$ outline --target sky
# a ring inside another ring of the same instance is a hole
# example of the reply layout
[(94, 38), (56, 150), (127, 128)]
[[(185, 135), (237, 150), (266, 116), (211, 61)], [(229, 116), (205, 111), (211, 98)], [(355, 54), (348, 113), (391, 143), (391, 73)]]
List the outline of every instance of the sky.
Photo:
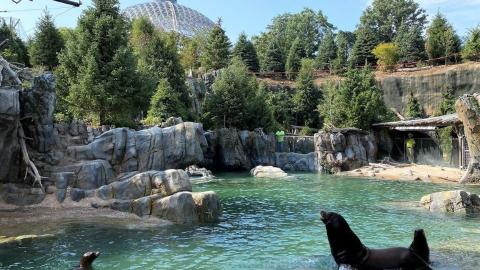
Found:
[[(339, 30), (353, 31), (358, 23), (363, 10), (370, 4), (372, 0), (178, 0), (179, 4), (192, 8), (202, 13), (214, 21), (218, 18), (222, 18), (223, 26), (232, 41), (236, 40), (239, 34), (243, 31), (250, 36), (256, 35), (262, 32), (275, 16), (286, 12), (295, 13), (306, 7), (316, 10), (321, 10)], [(47, 8), (54, 17), (57, 27), (75, 27), (77, 19), (85, 8), (91, 4), (91, 0), (83, 0), (81, 8), (74, 8), (49, 0), (22, 0), (18, 5), (9, 0), (0, 0), (0, 17), (14, 17), (21, 20), (23, 37), (33, 35), (36, 22), (42, 13), (43, 9)], [(480, 24), (480, 0), (416, 0), (427, 12), (431, 17), (439, 11), (446, 15), (457, 31), (460, 36), (466, 35), (470, 29)], [(121, 9), (139, 3), (155, 0), (120, 0)]]

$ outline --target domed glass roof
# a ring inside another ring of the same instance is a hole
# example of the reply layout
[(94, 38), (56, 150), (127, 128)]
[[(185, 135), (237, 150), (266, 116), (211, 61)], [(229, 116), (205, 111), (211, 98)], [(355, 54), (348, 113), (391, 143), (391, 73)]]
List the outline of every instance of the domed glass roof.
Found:
[(155, 1), (134, 5), (129, 7), (124, 10), (125, 15), (131, 19), (142, 17), (148, 17), (156, 27), (165, 31), (174, 31), (186, 36), (192, 36), (196, 33), (205, 30), (210, 30), (215, 24), (208, 18), (202, 14), (190, 8), (178, 4), (176, 0), (153, 0)]

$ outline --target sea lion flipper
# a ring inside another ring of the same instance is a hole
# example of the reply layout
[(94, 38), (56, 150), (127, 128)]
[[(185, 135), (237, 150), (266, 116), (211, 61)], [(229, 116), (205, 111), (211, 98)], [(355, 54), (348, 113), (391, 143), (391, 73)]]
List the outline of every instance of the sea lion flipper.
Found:
[(414, 234), (414, 238), (411, 245), (410, 246), (410, 250), (420, 257), (421, 259), (427, 263), (430, 263), (430, 259), (429, 256), (430, 255), (429, 248), (424, 230), (422, 229), (417, 229)]

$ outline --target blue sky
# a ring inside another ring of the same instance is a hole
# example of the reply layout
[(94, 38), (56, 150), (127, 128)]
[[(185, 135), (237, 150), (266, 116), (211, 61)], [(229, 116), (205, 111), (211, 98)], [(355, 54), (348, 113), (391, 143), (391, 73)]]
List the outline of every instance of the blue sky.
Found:
[[(243, 30), (251, 36), (262, 32), (275, 15), (287, 12), (297, 12), (307, 7), (317, 10), (322, 10), (332, 23), (340, 29), (345, 30), (354, 30), (364, 9), (368, 6), (371, 0), (178, 0), (178, 3), (190, 7), (199, 11), (214, 21), (221, 16), (225, 30), (233, 42)], [(21, 19), (23, 28), (26, 35), (33, 34), (36, 21), (41, 14), (43, 9), (47, 7), (53, 15), (57, 26), (74, 27), (82, 9), (90, 5), (90, 0), (84, 0), (81, 8), (71, 8), (51, 0), (23, 0), (20, 4), (15, 4), (9, 0), (1, 0), (0, 11), (10, 11), (0, 13), (0, 16), (11, 16)], [(438, 11), (444, 13), (453, 25), (460, 35), (464, 35), (472, 28), (480, 24), (480, 0), (417, 0), (429, 15), (433, 15)], [(150, 0), (120, 0), (121, 8)]]

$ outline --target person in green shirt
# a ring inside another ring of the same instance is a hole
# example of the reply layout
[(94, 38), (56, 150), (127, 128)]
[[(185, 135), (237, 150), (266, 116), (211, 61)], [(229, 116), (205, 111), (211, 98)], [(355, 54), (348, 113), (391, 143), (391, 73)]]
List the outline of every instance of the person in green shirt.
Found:
[(283, 149), (285, 133), (283, 130), (280, 130), (275, 133), (276, 139), (276, 149), (277, 152), (281, 152), (285, 151)]
[(416, 143), (414, 139), (413, 138), (413, 134), (411, 133), (409, 133), (408, 136), (409, 137), (406, 141), (406, 146), (408, 162), (410, 163), (414, 163), (414, 150)]

